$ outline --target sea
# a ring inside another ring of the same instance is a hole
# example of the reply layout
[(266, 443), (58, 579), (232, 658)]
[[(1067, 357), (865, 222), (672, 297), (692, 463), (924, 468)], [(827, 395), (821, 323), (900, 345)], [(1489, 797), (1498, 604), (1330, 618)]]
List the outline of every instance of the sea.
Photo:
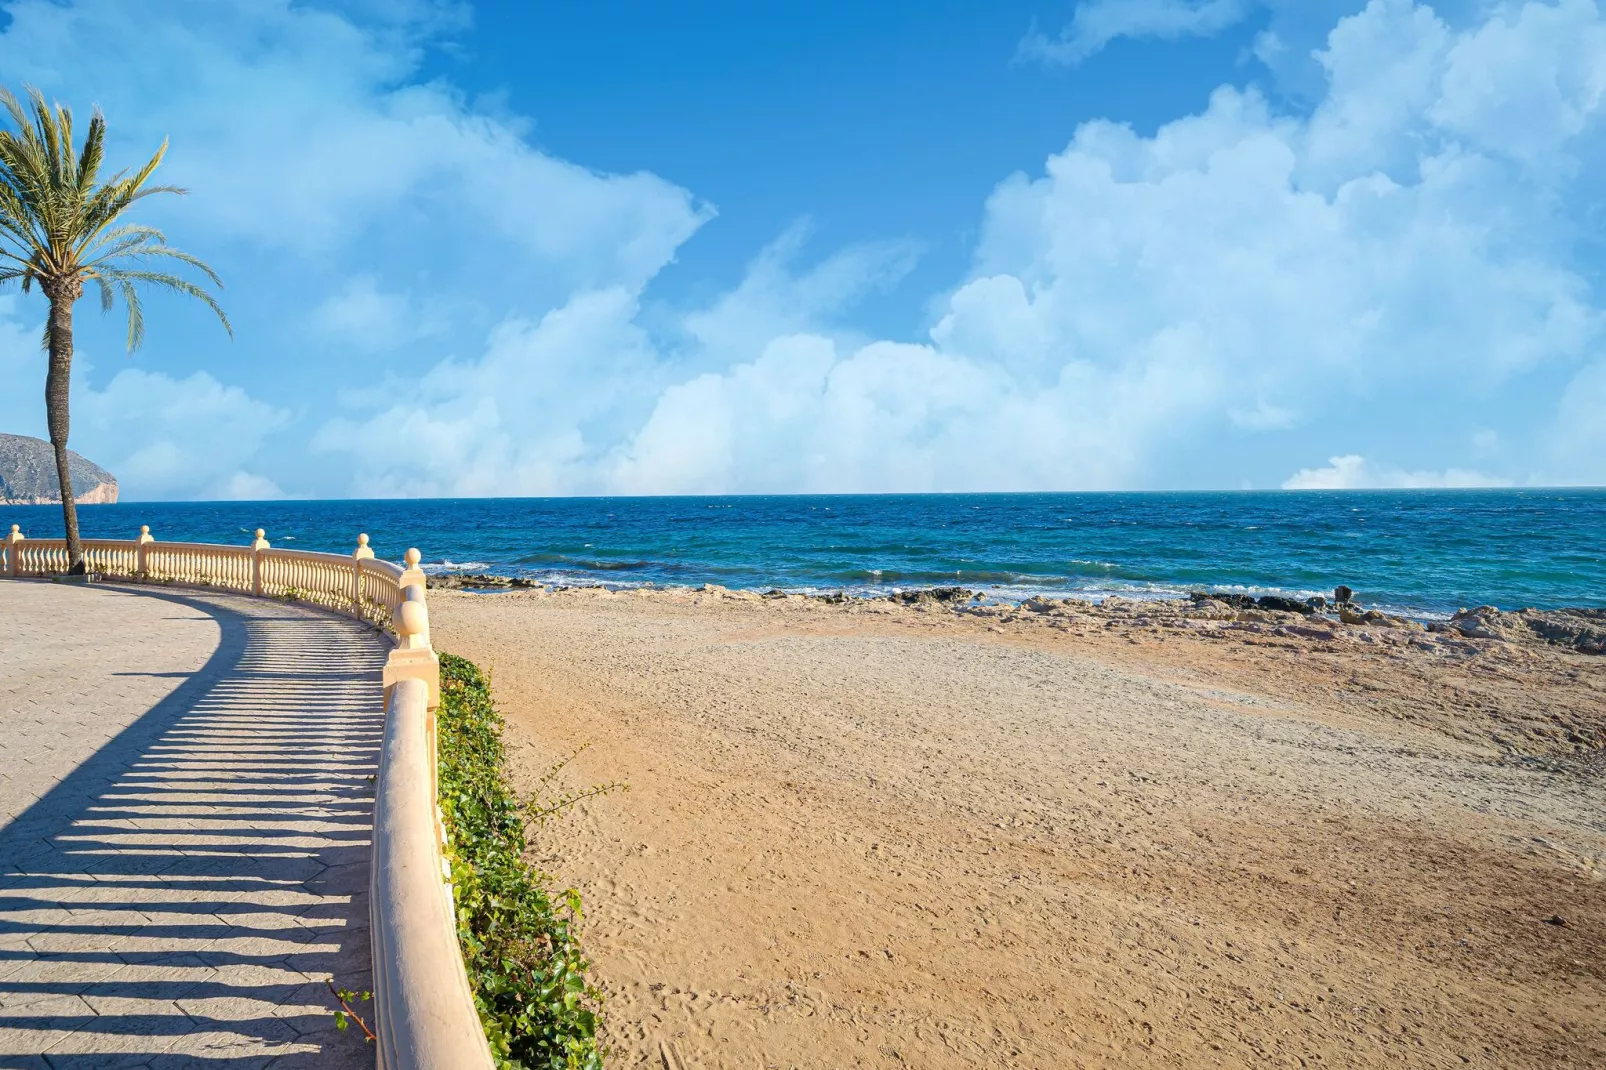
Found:
[[(1001, 601), (1046, 596), (1170, 598), (1201, 590), (1308, 597), (1346, 584), (1366, 604), (1430, 619), (1478, 604), (1517, 607), (1606, 606), (1606, 489), (1075, 493), (362, 500), (243, 502), (133, 502), (79, 508), (81, 530), (87, 538), (131, 538), (146, 523), (158, 539), (243, 544), (259, 526), (275, 546), (348, 553), (365, 531), (380, 557), (395, 560), (416, 545), (428, 569), (499, 573), (557, 585), (654, 586), (716, 584), (733, 588), (875, 595), (921, 587), (964, 586)], [(0, 507), (0, 523), (34, 537), (61, 537), (58, 506)]]

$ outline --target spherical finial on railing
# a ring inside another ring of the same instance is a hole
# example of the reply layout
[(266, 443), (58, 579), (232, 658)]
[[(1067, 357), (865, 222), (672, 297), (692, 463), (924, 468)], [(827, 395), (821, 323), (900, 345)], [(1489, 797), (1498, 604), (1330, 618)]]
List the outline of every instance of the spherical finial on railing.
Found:
[(150, 529), (149, 525), (141, 525), (140, 531), (141, 535), (147, 535), (150, 533)]
[(265, 530), (261, 528), (255, 529), (255, 538), (260, 539), (265, 538)]
[(20, 532), (20, 524), (12, 524), (10, 529), (11, 533), (15, 534)]
[(422, 634), (427, 630), (427, 612), (423, 603), (407, 600), (399, 604), (394, 613), (394, 625), (398, 636), (405, 638)]
[(357, 538), (359, 546), (365, 547), (368, 546), (370, 539), (368, 534), (364, 533), (360, 533)]
[(403, 556), (408, 568), (416, 568), (421, 560), (421, 552), (416, 548), (409, 548)]

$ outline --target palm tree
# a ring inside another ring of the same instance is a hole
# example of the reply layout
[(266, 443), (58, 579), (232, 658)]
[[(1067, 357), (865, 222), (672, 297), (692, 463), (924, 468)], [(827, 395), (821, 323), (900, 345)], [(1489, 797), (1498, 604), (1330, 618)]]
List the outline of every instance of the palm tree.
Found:
[(25, 293), (37, 284), (50, 303), (44, 341), (49, 360), (45, 389), (48, 431), (55, 454), (71, 573), (85, 571), (68, 465), (69, 387), (73, 350), (72, 309), (91, 279), (99, 287), (102, 309), (109, 312), (119, 292), (128, 310), (127, 346), (131, 353), (143, 340), (144, 326), (138, 286), (145, 283), (191, 295), (210, 306), (232, 338), (229, 320), (210, 292), (184, 278), (147, 266), (154, 260), (174, 260), (198, 269), (220, 288), (221, 280), (203, 261), (167, 245), (164, 235), (154, 228), (123, 221), (123, 213), (137, 200), (158, 193), (184, 194), (178, 187), (145, 185), (165, 156), (167, 143), (136, 173), (120, 172), (98, 183), (107, 123), (96, 108), (80, 151), (73, 148), (73, 117), (66, 107), (48, 105), (39, 90), (28, 88), (29, 110), (8, 90), (0, 86), (0, 101), (16, 129), (0, 129), (0, 284), (18, 279)]

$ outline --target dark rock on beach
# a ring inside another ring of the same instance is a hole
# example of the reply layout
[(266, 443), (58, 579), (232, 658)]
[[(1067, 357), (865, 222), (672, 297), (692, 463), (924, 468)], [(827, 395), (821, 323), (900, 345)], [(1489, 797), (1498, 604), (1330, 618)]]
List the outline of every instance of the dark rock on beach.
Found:
[(1255, 600), (1257, 608), (1304, 614), (1310, 614), (1314, 612), (1314, 607), (1307, 602), (1279, 596), (1261, 596)]
[(1248, 595), (1217, 592), (1191, 592), (1189, 598), (1196, 603), (1211, 601), (1219, 602), (1240, 610), (1251, 610), (1258, 609), (1303, 614), (1311, 614), (1317, 608), (1310, 603), (1280, 596), (1269, 595), (1257, 597)]
[(968, 588), (956, 587), (942, 587), (896, 592), (888, 596), (889, 601), (911, 605), (938, 603), (942, 604), (963, 603), (974, 601), (980, 594)]
[(544, 586), (536, 581), (518, 577), (510, 577), (481, 573), (445, 573), (426, 576), (426, 586), (431, 589), (468, 590), (500, 590), (538, 588)]
[(1218, 592), (1197, 591), (1190, 593), (1189, 598), (1196, 603), (1202, 603), (1208, 601), (1218, 602), (1237, 609), (1250, 609), (1255, 608), (1256, 602), (1255, 598), (1247, 595)]

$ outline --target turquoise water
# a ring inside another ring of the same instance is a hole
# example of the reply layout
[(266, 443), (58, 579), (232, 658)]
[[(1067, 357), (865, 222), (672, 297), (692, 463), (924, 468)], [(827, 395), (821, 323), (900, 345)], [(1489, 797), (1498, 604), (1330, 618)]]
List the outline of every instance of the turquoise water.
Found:
[[(427, 563), (529, 576), (553, 583), (626, 585), (715, 583), (733, 587), (872, 592), (901, 587), (960, 584), (1012, 599), (1033, 593), (1162, 596), (1206, 588), (1309, 595), (1346, 583), (1367, 603), (1429, 615), (1485, 602), (1502, 606), (1606, 605), (1606, 490), (1139, 493), (412, 500), (237, 503), (130, 503), (80, 509), (84, 536), (130, 538), (144, 522), (161, 539), (240, 543), (261, 526), (275, 545), (349, 553), (357, 531), (368, 531), (380, 556), (396, 560), (407, 546), (419, 546)], [(60, 536), (59, 507), (0, 508), (0, 520), (36, 537)]]

